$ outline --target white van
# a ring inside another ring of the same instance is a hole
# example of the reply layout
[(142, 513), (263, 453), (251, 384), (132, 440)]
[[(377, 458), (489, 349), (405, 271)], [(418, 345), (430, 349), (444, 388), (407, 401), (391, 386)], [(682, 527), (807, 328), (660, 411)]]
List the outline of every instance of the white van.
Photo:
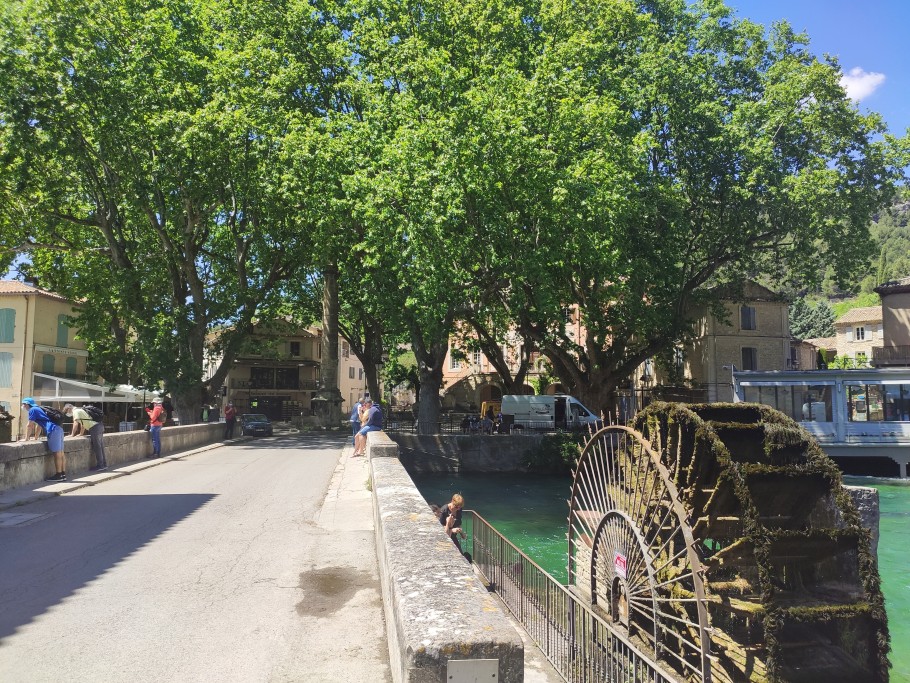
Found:
[(555, 395), (506, 395), (502, 397), (501, 411), (504, 416), (513, 416), (513, 425), (521, 428), (545, 430), (564, 429), (578, 429), (592, 425), (596, 428), (602, 427), (602, 422), (595, 413), (587, 408), (572, 396), (561, 394)]

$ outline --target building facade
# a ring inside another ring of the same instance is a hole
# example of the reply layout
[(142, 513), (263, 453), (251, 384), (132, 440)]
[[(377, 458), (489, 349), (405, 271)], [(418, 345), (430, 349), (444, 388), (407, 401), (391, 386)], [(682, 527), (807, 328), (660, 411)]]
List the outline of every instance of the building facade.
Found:
[(868, 367), (873, 359), (874, 349), (882, 347), (884, 343), (882, 306), (853, 308), (835, 321), (836, 355), (842, 359), (850, 359), (856, 367)]
[(20, 412), (22, 398), (33, 395), (36, 399), (57, 394), (56, 383), (60, 380), (90, 381), (87, 367), (88, 353), (83, 342), (76, 337), (75, 330), (67, 324), (78, 311), (72, 302), (59, 295), (22, 282), (2, 280), (0, 284), (0, 405), (14, 417), (13, 436), (23, 437), (27, 420)]
[(877, 367), (898, 366), (910, 366), (910, 276), (880, 285), (874, 290), (881, 296), (882, 342), (881, 346), (872, 349), (873, 365)]

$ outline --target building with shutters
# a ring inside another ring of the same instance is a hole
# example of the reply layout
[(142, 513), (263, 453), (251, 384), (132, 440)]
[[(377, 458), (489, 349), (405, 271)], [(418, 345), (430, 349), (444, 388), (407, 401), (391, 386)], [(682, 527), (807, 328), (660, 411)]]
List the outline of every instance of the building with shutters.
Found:
[(26, 421), (20, 418), (21, 399), (31, 395), (54, 394), (53, 385), (61, 380), (89, 381), (87, 367), (88, 353), (83, 342), (75, 336), (75, 330), (67, 324), (77, 310), (71, 301), (59, 295), (19, 281), (0, 280), (0, 405), (16, 419), (13, 425), (13, 435), (24, 435)]

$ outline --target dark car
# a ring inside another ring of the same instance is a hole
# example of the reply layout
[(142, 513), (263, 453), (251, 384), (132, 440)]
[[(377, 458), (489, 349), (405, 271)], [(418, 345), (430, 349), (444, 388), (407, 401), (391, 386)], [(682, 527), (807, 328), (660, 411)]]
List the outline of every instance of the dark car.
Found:
[(268, 417), (263, 414), (245, 414), (240, 416), (241, 431), (241, 435), (246, 436), (273, 436), (273, 426)]

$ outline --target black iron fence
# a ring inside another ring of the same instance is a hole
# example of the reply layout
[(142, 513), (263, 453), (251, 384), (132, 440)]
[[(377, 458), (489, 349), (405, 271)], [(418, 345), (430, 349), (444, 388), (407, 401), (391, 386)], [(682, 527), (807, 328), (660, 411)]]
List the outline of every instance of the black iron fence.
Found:
[(528, 633), (560, 675), (570, 683), (633, 682), (676, 683), (678, 679), (663, 670), (613, 626), (519, 550), (475, 511), (465, 510), (466, 526), (471, 532), (470, 550), (475, 565), (510, 611), (522, 624)]

